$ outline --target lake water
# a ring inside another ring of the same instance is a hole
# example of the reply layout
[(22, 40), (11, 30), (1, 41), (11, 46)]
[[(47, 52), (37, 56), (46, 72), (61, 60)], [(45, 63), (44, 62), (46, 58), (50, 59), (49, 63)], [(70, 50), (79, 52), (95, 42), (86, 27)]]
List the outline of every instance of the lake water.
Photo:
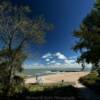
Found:
[[(42, 69), (24, 69), (23, 73), (26, 75), (30, 75), (34, 76), (38, 75), (51, 74), (57, 72), (68, 72), (81, 71), (81, 68), (70, 68), (65, 69), (63, 68), (64, 69), (60, 68), (56, 69), (58, 68), (54, 69), (56, 68), (50, 69), (44, 69), (40, 68)], [(91, 69), (87, 68), (83, 71), (91, 71), (89, 70)]]

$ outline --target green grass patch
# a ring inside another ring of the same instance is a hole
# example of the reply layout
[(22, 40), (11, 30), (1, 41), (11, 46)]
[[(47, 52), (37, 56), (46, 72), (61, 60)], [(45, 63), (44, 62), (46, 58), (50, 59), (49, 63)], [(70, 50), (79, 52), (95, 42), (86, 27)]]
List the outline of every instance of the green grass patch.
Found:
[(85, 76), (80, 78), (79, 81), (81, 83), (88, 87), (93, 87), (97, 82), (97, 80), (100, 80), (100, 76), (99, 78), (97, 72), (91, 72), (91, 73)]

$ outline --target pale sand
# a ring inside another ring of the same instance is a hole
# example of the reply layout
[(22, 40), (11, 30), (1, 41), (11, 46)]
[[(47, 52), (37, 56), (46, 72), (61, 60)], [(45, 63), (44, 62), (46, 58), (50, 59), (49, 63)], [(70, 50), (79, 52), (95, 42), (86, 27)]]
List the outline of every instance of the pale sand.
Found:
[[(41, 79), (41, 82), (44, 84), (54, 83), (58, 83), (62, 82), (62, 79), (65, 83), (69, 83), (74, 82), (77, 86), (79, 78), (88, 74), (90, 73), (88, 72), (60, 72), (62, 73), (58, 73), (49, 75), (39, 76), (39, 79)], [(34, 83), (32, 84), (36, 83), (36, 78), (34, 77), (29, 77), (31, 78), (26, 78), (25, 80), (25, 84), (27, 84)]]

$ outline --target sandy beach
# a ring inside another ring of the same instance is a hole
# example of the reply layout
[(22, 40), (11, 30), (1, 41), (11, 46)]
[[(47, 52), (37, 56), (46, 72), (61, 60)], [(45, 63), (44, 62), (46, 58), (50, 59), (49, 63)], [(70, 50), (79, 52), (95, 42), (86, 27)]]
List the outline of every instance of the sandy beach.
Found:
[(29, 77), (25, 79), (25, 84), (32, 84), (37, 83), (37, 80), (38, 80), (39, 83), (47, 84), (54, 83), (61, 83), (63, 79), (63, 82), (68, 83), (73, 83), (77, 84), (80, 77), (84, 76), (90, 73), (88, 72), (59, 72), (61, 73), (57, 72), (59, 73), (49, 75), (39, 76), (38, 78), (36, 81), (36, 77)]

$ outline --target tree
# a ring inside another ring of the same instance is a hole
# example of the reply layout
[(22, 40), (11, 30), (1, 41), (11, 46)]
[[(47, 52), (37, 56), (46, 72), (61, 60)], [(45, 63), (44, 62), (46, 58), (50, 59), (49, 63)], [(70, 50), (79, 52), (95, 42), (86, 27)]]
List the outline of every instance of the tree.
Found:
[[(100, 68), (100, 0), (97, 0), (95, 6), (92, 10), (90, 14), (89, 13), (83, 21), (80, 27), (80, 29), (74, 32), (74, 36), (78, 38), (79, 39), (77, 43), (76, 44), (73, 49), (76, 51), (80, 50), (81, 54), (82, 55), (78, 58), (78, 62), (84, 63), (82, 62), (91, 63), (92, 65), (92, 70), (99, 70)], [(84, 68), (84, 65), (83, 66)]]
[[(6, 87), (6, 91), (7, 95), (11, 95), (11, 89), (15, 81), (14, 80), (17, 72), (21, 71), (22, 67), (22, 64), (25, 59), (26, 57), (27, 59), (27, 54), (25, 53), (26, 49), (29, 46), (25, 44), (32, 43), (41, 44), (45, 42), (45, 33), (51, 29), (52, 25), (47, 23), (46, 23), (45, 19), (41, 16), (40, 16), (33, 20), (29, 15), (31, 12), (30, 8), (27, 6), (21, 6), (19, 7), (15, 5), (14, 7), (10, 2), (1, 2), (0, 5), (0, 45), (1, 43), (0, 50), (0, 64), (1, 68), (0, 69), (2, 71), (2, 75), (0, 78), (3, 78), (3, 81), (1, 83), (3, 82), (5, 84), (7, 81)], [(3, 74), (5, 71), (6, 73), (6, 75)], [(18, 80), (18, 77), (17, 78)]]
[[(7, 94), (7, 90), (8, 91), (12, 93), (12, 95), (16, 92), (15, 88), (16, 90), (19, 85), (21, 89), (22, 86), (23, 88), (24, 83), (22, 82), (24, 82), (23, 78), (19, 75), (19, 72), (23, 71), (22, 70), (22, 64), (23, 62), (26, 58), (25, 54), (22, 52), (21, 51), (17, 52), (16, 57), (15, 55), (13, 63), (8, 59), (10, 59), (9, 54), (10, 53), (6, 50), (4, 50), (0, 52), (0, 86), (1, 84), (0, 89), (3, 95)], [(10, 66), (11, 62), (13, 64), (11, 65), (15, 68), (13, 68), (11, 74), (12, 75), (11, 78), (12, 76), (11, 83), (12, 84), (9, 84)], [(8, 90), (8, 85), (9, 87), (10, 90)], [(15, 51), (12, 51), (13, 54)], [(22, 89), (18, 90), (21, 91), (21, 90)], [(10, 85), (12, 86), (9, 86)]]

